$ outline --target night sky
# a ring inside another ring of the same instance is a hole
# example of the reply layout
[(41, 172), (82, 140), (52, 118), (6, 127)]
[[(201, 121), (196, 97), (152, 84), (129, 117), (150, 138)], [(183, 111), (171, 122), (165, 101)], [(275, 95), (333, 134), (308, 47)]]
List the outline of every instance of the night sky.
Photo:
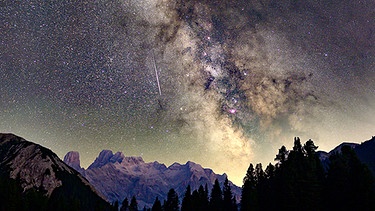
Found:
[(20, 1), (4, 0), (0, 2), (0, 98), (0, 132), (11, 132), (49, 148), (62, 157), (70, 150), (80, 151), (82, 167), (87, 167), (103, 149), (123, 152), (127, 156), (141, 156), (148, 162), (157, 160), (168, 165), (177, 162), (194, 161), (219, 173), (226, 172), (231, 180), (240, 185), (250, 162), (262, 162), (264, 167), (273, 160), (281, 144), (291, 148), (294, 136), (299, 136), (303, 142), (310, 138), (323, 150), (329, 150), (342, 142), (363, 142), (375, 134), (375, 0), (295, 0), (291, 1), (257, 0), (214, 1), (204, 0), (97, 0), (93, 1), (29, 0)]

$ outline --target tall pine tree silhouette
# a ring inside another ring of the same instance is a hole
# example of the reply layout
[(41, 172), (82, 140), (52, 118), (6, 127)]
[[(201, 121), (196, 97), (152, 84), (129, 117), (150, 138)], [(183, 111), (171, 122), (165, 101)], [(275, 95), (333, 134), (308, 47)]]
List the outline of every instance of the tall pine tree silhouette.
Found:
[(275, 187), (276, 189), (275, 174), (275, 170), (276, 172), (275, 166), (270, 163), (269, 164), (264, 172), (265, 176), (265, 178), (259, 185), (258, 183), (259, 200), (259, 204), (260, 210), (268, 211), (269, 210), (277, 210), (279, 204), (275, 203), (277, 201), (276, 196), (276, 192)]
[(304, 145), (303, 148), (304, 155), (303, 160), (303, 172), (302, 176), (301, 185), (302, 190), (300, 198), (305, 208), (305, 210), (309, 210), (313, 211), (322, 209), (323, 197), (322, 198), (325, 178), (324, 170), (320, 160), (316, 155), (315, 152), (318, 148), (310, 138)]
[(138, 204), (136, 199), (135, 196), (133, 196), (130, 203), (129, 210), (130, 211), (138, 211)]
[(181, 211), (191, 211), (193, 210), (192, 203), (191, 187), (192, 186), (188, 185), (184, 196), (183, 201), (182, 199)]
[(122, 205), (120, 209), (120, 211), (128, 211), (129, 206), (129, 202), (127, 197), (123, 200)]
[(151, 210), (154, 211), (162, 211), (162, 206), (160, 200), (158, 198), (157, 196)]
[(242, 211), (253, 210), (304, 210), (310, 211), (329, 210), (375, 210), (374, 178), (368, 168), (360, 162), (355, 153), (349, 146), (342, 146), (342, 154), (338, 153), (330, 156), (330, 164), (327, 177), (324, 171), (321, 161), (315, 152), (318, 148), (310, 138), (302, 147), (301, 140), (297, 136), (294, 140), (294, 145), (292, 150), (288, 151), (284, 145), (280, 148), (275, 160), (280, 161), (274, 166), (271, 164), (267, 166), (265, 173), (259, 163), (255, 168), (251, 163), (247, 171), (242, 189), (241, 208)]
[(253, 164), (250, 164), (245, 177), (243, 181), (242, 191), (241, 198), (241, 211), (259, 210), (258, 196), (256, 188), (257, 184), (257, 178), (256, 180), (255, 170), (253, 166)]
[(212, 189), (211, 194), (209, 205), (209, 209), (212, 211), (222, 211), (223, 209), (223, 203), (222, 192), (220, 186), (220, 185), (217, 179), (216, 178), (214, 185)]
[(232, 193), (232, 191), (229, 182), (228, 178), (226, 177), (223, 187), (223, 210), (226, 211), (237, 211), (237, 208), (236, 201)]
[(345, 211), (354, 210), (375, 210), (374, 201), (375, 201), (374, 184), (374, 179), (369, 170), (368, 167), (361, 163), (354, 151), (350, 146), (344, 146), (341, 148), (341, 152), (330, 156), (330, 164), (328, 172), (326, 190), (326, 204), (327, 210), (332, 210), (332, 209)]
[(172, 189), (174, 188), (170, 189), (167, 195), (167, 200), (164, 205), (164, 211), (178, 211), (179, 209), (179, 201), (178, 196), (174, 189)]
[(197, 211), (204, 211), (208, 210), (208, 202), (209, 204), (208, 197), (208, 191), (206, 191), (207, 187), (207, 184), (205, 189), (201, 184), (198, 190), (194, 190), (191, 197), (192, 210)]

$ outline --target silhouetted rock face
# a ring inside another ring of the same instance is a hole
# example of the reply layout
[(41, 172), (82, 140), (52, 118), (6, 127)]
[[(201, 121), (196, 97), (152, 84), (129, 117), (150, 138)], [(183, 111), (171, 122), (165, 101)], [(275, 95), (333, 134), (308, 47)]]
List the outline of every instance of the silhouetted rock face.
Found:
[(0, 134), (0, 168), (8, 173), (10, 178), (19, 180), (23, 190), (26, 191), (32, 188), (41, 189), (45, 191), (47, 196), (50, 196), (55, 188), (62, 186), (62, 181), (56, 176), (55, 171), (56, 170), (66, 171), (70, 173), (73, 173), (72, 169), (59, 160), (57, 156), (49, 150), (25, 140), (12, 134)]
[(72, 151), (68, 153), (67, 153), (64, 158), (64, 163), (68, 164), (70, 166), (82, 174), (85, 171), (83, 170), (85, 169), (81, 168), (80, 163), (79, 153), (76, 151)]
[[(0, 134), (0, 177), (4, 179), (11, 179), (15, 180), (23, 192), (25, 193), (32, 189), (41, 193), (49, 199), (48, 208), (53, 208), (56, 204), (67, 206), (75, 201), (79, 201), (82, 208), (93, 209), (96, 204), (104, 209), (109, 208), (109, 205), (101, 194), (96, 191), (82, 175), (59, 159), (57, 155), (50, 150), (39, 145), (28, 141), (22, 138), (12, 134)], [(79, 157), (78, 153), (70, 153), (66, 157), (74, 167), (79, 167)]]
[(352, 148), (353, 149), (354, 149), (360, 145), (361, 144), (353, 143), (349, 143), (346, 142), (342, 143), (329, 152), (329, 154), (337, 153), (341, 153), (341, 150), (343, 146), (348, 146)]
[[(192, 190), (197, 189), (201, 186), (207, 184), (210, 191), (216, 178), (223, 185), (226, 175), (220, 175), (216, 174), (210, 169), (205, 169), (200, 165), (190, 161), (185, 164), (175, 163), (168, 167), (163, 164), (156, 162), (145, 163), (141, 157), (125, 157), (123, 153), (119, 152), (114, 154), (109, 150), (103, 150), (96, 159), (83, 174), (92, 185), (106, 197), (112, 203), (116, 201), (122, 202), (126, 196), (129, 200), (134, 194), (140, 207), (146, 206), (151, 207), (157, 195), (160, 200), (166, 199), (167, 194), (170, 188), (174, 188), (181, 199), (185, 193), (187, 185), (191, 185)], [(231, 184), (233, 191), (239, 203), (241, 192), (240, 188)]]
[(362, 143), (358, 146), (354, 148), (354, 150), (356, 153), (359, 159), (368, 166), (375, 178), (375, 137), (374, 135), (371, 139)]
[(317, 153), (319, 157), (322, 162), (324, 169), (327, 171), (329, 167), (329, 158), (332, 154), (337, 153), (341, 153), (341, 148), (344, 146), (350, 146), (356, 152), (357, 156), (361, 162), (367, 165), (375, 177), (375, 136), (371, 139), (366, 141), (360, 144), (354, 143), (342, 143), (336, 147), (328, 153), (323, 151), (318, 151)]

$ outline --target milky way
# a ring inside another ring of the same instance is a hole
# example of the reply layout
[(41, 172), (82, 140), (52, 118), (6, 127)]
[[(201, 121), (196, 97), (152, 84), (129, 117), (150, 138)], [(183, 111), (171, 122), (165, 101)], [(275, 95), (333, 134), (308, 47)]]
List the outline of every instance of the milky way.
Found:
[(361, 142), (375, 134), (375, 31), (375, 4), (371, 1), (244, 1), (164, 0), (88, 1), (37, 1), (4, 1), (0, 3), (1, 27), (1, 87), (1, 114), (0, 131), (12, 132), (50, 148), (61, 157), (69, 150), (80, 150), (83, 165), (87, 166), (103, 148), (122, 152), (127, 155), (141, 155), (148, 161), (157, 160), (164, 163), (195, 161), (220, 173), (225, 172), (239, 185), (250, 162), (272, 162), (278, 148), (283, 144), (290, 146), (295, 135), (305, 139), (312, 138), (321, 149), (328, 150), (342, 141)]

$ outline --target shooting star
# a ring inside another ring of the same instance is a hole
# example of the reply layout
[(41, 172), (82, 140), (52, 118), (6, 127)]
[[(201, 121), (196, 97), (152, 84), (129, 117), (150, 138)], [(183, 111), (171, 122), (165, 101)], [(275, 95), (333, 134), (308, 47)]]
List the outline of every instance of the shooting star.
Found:
[(161, 88), (158, 75), (156, 63), (155, 59), (154, 52), (152, 52), (153, 58), (153, 63), (155, 71), (157, 83), (158, 85), (159, 94), (162, 95), (161, 90)]

